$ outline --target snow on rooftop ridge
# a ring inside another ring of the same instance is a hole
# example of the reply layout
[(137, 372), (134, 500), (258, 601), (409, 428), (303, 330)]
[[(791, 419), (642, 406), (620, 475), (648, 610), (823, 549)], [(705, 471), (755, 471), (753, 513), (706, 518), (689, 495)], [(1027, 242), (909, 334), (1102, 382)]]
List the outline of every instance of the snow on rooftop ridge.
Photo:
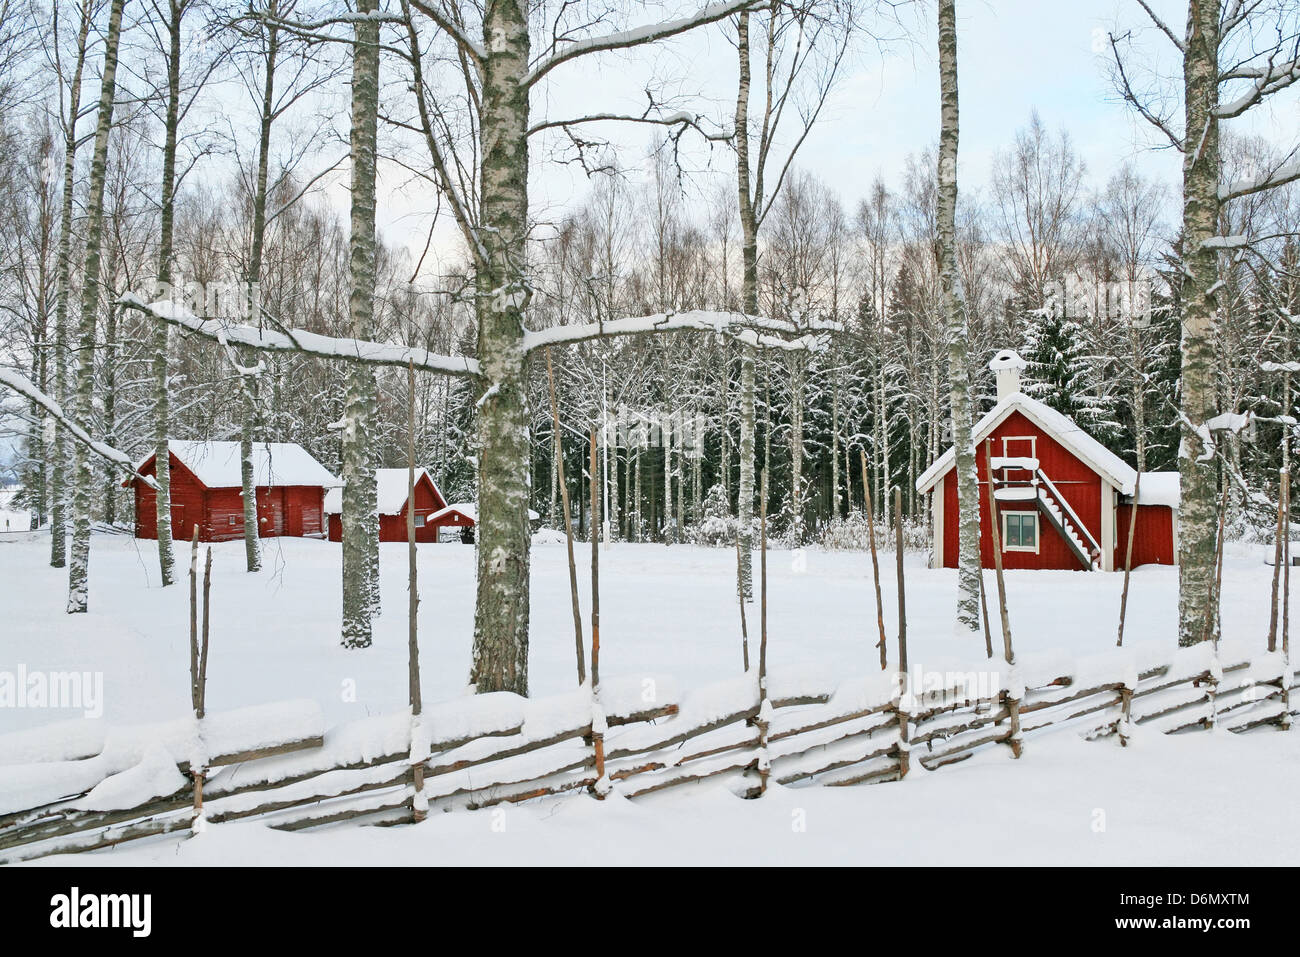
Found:
[[(258, 486), (311, 486), (332, 487), (340, 484), (339, 480), (308, 452), (298, 444), (257, 442), (253, 446), (254, 484)], [(171, 453), (208, 488), (237, 488), (242, 486), (241, 444), (235, 441), (187, 440), (172, 440), (168, 443)], [(135, 466), (137, 471), (152, 457), (151, 453)]]
[(1180, 473), (1176, 471), (1167, 471), (1163, 472), (1143, 472), (1137, 492), (1137, 504), (1142, 505), (1164, 506), (1176, 509), (1180, 507)]
[[(428, 520), (433, 521), (447, 516), (453, 513), (460, 513), (477, 524), (477, 508), (476, 503), (470, 502), (451, 503), (429, 516)], [(528, 514), (530, 521), (535, 521), (540, 518), (539, 514), (530, 508)]]
[[(1085, 431), (1072, 419), (1042, 402), (1020, 392), (1014, 392), (999, 400), (996, 405), (977, 422), (973, 430), (973, 442), (978, 446), (1012, 411), (1020, 411), (1047, 431), (1064, 446), (1111, 483), (1123, 494), (1132, 494), (1137, 474), (1135, 470)], [(954, 447), (950, 447), (916, 480), (916, 489), (921, 492), (929, 491), (952, 466), (955, 458)]]
[[(376, 468), (376, 485), (377, 513), (383, 515), (397, 515), (401, 513), (408, 499), (410, 477), (408, 468)], [(327, 514), (342, 514), (342, 486), (326, 492), (323, 511)], [(440, 500), (443, 496), (431, 474), (425, 467), (417, 467), (415, 471), (415, 480), (418, 484), (422, 478), (428, 478)]]

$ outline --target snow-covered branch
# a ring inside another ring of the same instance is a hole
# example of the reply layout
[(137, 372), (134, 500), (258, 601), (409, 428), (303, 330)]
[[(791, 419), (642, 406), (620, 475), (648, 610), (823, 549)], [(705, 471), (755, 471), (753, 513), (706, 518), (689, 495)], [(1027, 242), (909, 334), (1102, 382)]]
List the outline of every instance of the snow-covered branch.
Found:
[(154, 479), (150, 476), (143, 476), (136, 471), (134, 462), (129, 456), (117, 449), (93, 438), (79, 425), (71, 420), (63, 410), (60, 404), (43, 392), (24, 376), (11, 370), (0, 368), (0, 384), (21, 395), (42, 408), (64, 427), (73, 438), (88, 448), (91, 452), (152, 487), (156, 487)]
[(693, 310), (682, 312), (672, 312), (576, 325), (561, 325), (538, 331), (526, 331), (523, 348), (527, 352), (555, 345), (564, 345), (610, 337), (671, 332), (688, 330), (712, 332), (752, 346), (797, 351), (816, 351), (824, 344), (827, 334), (839, 330), (839, 324), (815, 320), (799, 327), (792, 323), (738, 313)]
[(527, 132), (530, 136), (548, 129), (563, 128), (584, 124), (608, 121), (665, 126), (677, 126), (693, 128), (708, 140), (729, 140), (732, 135), (730, 131), (710, 131), (703, 128), (699, 115), (686, 111), (680, 111), (660, 116), (645, 114), (640, 115), (611, 113), (600, 113), (560, 120), (546, 120), (533, 124)]
[(486, 57), (484, 48), (465, 32), (462, 26), (443, 13), (437, 10), (434, 4), (420, 0), (409, 0), (411, 6), (430, 19), (443, 32), (448, 35), (480, 70)]
[(1277, 187), (1300, 179), (1300, 159), (1281, 166), (1262, 176), (1245, 178), (1234, 182), (1221, 185), (1218, 191), (1218, 196), (1221, 201), (1226, 201)]
[(1270, 95), (1288, 87), (1300, 79), (1300, 59), (1292, 59), (1286, 63), (1253, 69), (1238, 69), (1227, 75), (1225, 79), (1243, 79), (1250, 78), (1255, 80), (1250, 89), (1234, 100), (1217, 108), (1215, 112), (1216, 117), (1223, 119), (1233, 118), (1241, 115), (1253, 106)]
[(721, 0), (705, 6), (690, 16), (629, 29), (578, 41), (539, 60), (532, 68), (522, 82), (524, 86), (531, 86), (556, 67), (568, 61), (587, 54), (639, 46), (678, 35), (725, 18), (746, 8), (758, 6), (758, 0)]
[(120, 305), (149, 314), (155, 318), (223, 344), (242, 346), (261, 351), (300, 353), (328, 359), (337, 359), (371, 364), (404, 367), (411, 363), (420, 370), (460, 376), (477, 376), (480, 372), (479, 362), (471, 358), (435, 354), (421, 348), (392, 343), (383, 343), (351, 338), (330, 337), (297, 329), (263, 330), (250, 326), (234, 324), (224, 320), (198, 317), (181, 305), (167, 299), (150, 304), (129, 293), (118, 300)]

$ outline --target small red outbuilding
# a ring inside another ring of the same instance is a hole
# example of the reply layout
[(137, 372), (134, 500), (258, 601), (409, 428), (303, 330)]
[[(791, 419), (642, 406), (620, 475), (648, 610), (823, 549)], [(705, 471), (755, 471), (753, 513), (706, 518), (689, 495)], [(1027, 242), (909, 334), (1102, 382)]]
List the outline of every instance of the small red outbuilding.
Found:
[[(190, 540), (197, 525), (201, 542), (214, 542), (244, 537), (241, 452), (240, 442), (169, 440), (170, 492), (173, 537), (178, 540)], [(340, 482), (299, 444), (260, 442), (253, 445), (253, 460), (260, 536), (323, 537), (325, 532), (323, 502), (327, 490)], [(156, 491), (148, 485), (133, 478), (122, 484), (135, 490), (135, 534), (137, 538), (157, 539)], [(136, 466), (136, 471), (145, 476), (155, 473), (156, 457), (152, 453)]]
[[(379, 518), (379, 541), (407, 542), (407, 510), (409, 494), (409, 469), (376, 469), (376, 487)], [(427, 470), (421, 467), (416, 469), (415, 504), (416, 541), (421, 542), (437, 542), (440, 524), (458, 524), (453, 522), (434, 523), (429, 517), (446, 509), (447, 503)], [(342, 540), (342, 488), (332, 489), (325, 499), (325, 511), (328, 517), (329, 539), (338, 542)]]
[[(988, 464), (992, 466), (994, 493), (998, 505), (1003, 566), (1010, 569), (1066, 569), (1111, 570), (1124, 568), (1131, 509), (1137, 508), (1132, 565), (1177, 563), (1178, 473), (1143, 473), (1139, 485), (1137, 472), (1066, 416), (1020, 391), (1020, 371), (1026, 363), (1012, 350), (1001, 350), (989, 366), (997, 374), (998, 402), (973, 428), (980, 502), (982, 567), (993, 567), (994, 561), (988, 498)], [(957, 567), (959, 512), (954, 450), (950, 448), (917, 481), (918, 492), (931, 493), (932, 567)], [(986, 442), (991, 444), (992, 463), (986, 463)]]

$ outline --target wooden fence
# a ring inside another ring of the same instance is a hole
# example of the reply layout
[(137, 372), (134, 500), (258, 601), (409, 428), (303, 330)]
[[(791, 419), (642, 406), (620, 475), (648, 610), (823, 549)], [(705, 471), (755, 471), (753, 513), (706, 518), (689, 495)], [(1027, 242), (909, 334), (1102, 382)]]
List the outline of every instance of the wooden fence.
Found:
[[(349, 722), (327, 731), (313, 702), (289, 702), (98, 734), (86, 725), (0, 735), (0, 863), (97, 848), (196, 827), (195, 800), (185, 776), (191, 766), (208, 768), (202, 791), (202, 822), (260, 819), (273, 828), (295, 830), (348, 820), (379, 825), (410, 822), (415, 804), (413, 760), (424, 767), (424, 796), (430, 810), (476, 808), (612, 786), (629, 798), (704, 781), (724, 782), (738, 794), (757, 794), (762, 768), (778, 784), (839, 786), (896, 780), (917, 764), (931, 770), (967, 759), (981, 749), (1013, 743), (1009, 708), (1018, 708), (1020, 739), (1051, 728), (1070, 728), (1090, 738), (1113, 736), (1123, 743), (1140, 728), (1169, 734), (1217, 726), (1235, 731), (1290, 723), (1298, 673), (1278, 653), (1222, 665), (1209, 642), (1159, 663), (1141, 662), (1125, 649), (1073, 668), (1073, 675), (1025, 674), (989, 661), (990, 670), (953, 674), (914, 672), (904, 696), (891, 676), (881, 673), (833, 685), (813, 675), (772, 673), (768, 680), (766, 747), (761, 748), (760, 694), (754, 673), (678, 695), (664, 678), (606, 679), (595, 697), (588, 688), (536, 700), (503, 693), (466, 697), (427, 708), (417, 723), (407, 712)], [(604, 780), (598, 780), (595, 741), (603, 739)]]

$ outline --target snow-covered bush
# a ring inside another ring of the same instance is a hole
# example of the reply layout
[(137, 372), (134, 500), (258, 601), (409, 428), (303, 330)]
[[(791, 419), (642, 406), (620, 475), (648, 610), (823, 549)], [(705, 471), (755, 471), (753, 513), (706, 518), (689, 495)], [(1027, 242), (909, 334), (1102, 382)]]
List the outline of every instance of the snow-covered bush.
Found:
[(737, 537), (738, 521), (732, 514), (725, 486), (716, 483), (706, 493), (702, 508), (702, 519), (688, 531), (688, 539), (694, 544), (715, 547), (733, 547)]
[[(867, 521), (863, 511), (854, 511), (845, 519), (837, 518), (822, 525), (818, 532), (817, 542), (821, 547), (831, 550), (867, 550), (870, 546)], [(903, 525), (904, 550), (909, 551), (926, 550), (929, 546), (926, 523), (905, 519)], [(896, 538), (893, 526), (886, 526), (877, 518), (875, 531), (877, 548), (883, 550), (892, 550)]]

